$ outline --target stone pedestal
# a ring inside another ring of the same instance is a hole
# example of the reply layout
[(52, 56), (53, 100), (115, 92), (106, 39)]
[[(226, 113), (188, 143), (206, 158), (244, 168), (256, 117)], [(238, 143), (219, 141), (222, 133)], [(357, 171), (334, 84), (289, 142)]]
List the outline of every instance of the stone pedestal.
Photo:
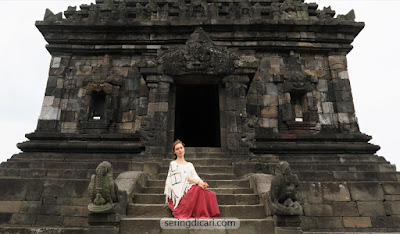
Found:
[(277, 234), (301, 234), (304, 232), (300, 229), (302, 228), (296, 227), (275, 227), (274, 233)]
[(111, 226), (118, 225), (120, 221), (120, 216), (119, 214), (111, 213), (92, 213), (88, 215), (88, 221), (90, 225), (97, 226), (101, 225), (102, 226)]
[(300, 216), (294, 216), (278, 215), (274, 215), (275, 229), (275, 234), (302, 234), (303, 232), (301, 228), (300, 227)]

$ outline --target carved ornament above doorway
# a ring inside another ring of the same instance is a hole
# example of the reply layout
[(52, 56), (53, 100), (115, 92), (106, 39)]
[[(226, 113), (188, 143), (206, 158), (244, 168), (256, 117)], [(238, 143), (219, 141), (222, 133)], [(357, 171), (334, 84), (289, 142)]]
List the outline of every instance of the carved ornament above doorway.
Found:
[(170, 75), (187, 75), (191, 74), (210, 75), (216, 75), (231, 74), (234, 70), (233, 55), (225, 48), (215, 46), (213, 42), (200, 26), (190, 36), (188, 40), (183, 47), (167, 51), (166, 53), (159, 56), (158, 59), (163, 74)]

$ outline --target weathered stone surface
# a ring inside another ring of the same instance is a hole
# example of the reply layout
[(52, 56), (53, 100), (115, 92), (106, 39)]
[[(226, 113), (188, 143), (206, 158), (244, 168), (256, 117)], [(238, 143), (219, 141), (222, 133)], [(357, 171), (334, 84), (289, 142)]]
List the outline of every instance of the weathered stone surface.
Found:
[(375, 202), (366, 202), (358, 201), (357, 204), (358, 209), (360, 216), (383, 216), (387, 215), (385, 214), (384, 203), (382, 202), (377, 201)]
[(385, 194), (388, 195), (400, 195), (400, 183), (396, 182), (384, 182), (386, 183), (382, 183), (382, 186)]
[(348, 184), (344, 183), (339, 183), (333, 182), (331, 183), (323, 183), (323, 187), (322, 185), (323, 191), (323, 197), (325, 200), (336, 201), (349, 201), (351, 200)]
[(342, 217), (318, 217), (317, 220), (317, 226), (318, 228), (326, 230), (327, 229), (339, 229), (343, 228), (343, 221)]
[(358, 211), (356, 202), (333, 202), (332, 206), (333, 210), (333, 216), (359, 216), (359, 212)]
[(352, 200), (357, 201), (383, 201), (384, 199), (384, 194), (382, 186), (378, 183), (370, 182), (366, 183), (350, 183), (348, 184)]
[(18, 213), (20, 211), (21, 205), (21, 201), (0, 201), (0, 213)]
[(372, 227), (371, 219), (368, 217), (343, 217), (343, 223), (344, 227), (349, 228), (367, 228)]
[(374, 216), (376, 217), (371, 217), (371, 219), (372, 227), (377, 228), (390, 228), (394, 227), (393, 221), (392, 217), (388, 216)]
[(323, 200), (322, 185), (321, 183), (302, 183), (300, 187), (299, 198), (302, 204), (309, 203), (313, 204), (314, 203), (322, 203)]
[(255, 190), (253, 191), (260, 196), (263, 194), (270, 192), (271, 186), (271, 182), (274, 176), (273, 175), (265, 174), (254, 174), (250, 176), (250, 183), (251, 187)]
[(395, 214), (396, 215), (400, 214), (400, 201), (386, 201), (384, 202), (384, 206), (386, 213), (386, 215), (391, 215)]
[(318, 204), (304, 204), (303, 206), (304, 212), (306, 216), (333, 216), (333, 210), (332, 205)]

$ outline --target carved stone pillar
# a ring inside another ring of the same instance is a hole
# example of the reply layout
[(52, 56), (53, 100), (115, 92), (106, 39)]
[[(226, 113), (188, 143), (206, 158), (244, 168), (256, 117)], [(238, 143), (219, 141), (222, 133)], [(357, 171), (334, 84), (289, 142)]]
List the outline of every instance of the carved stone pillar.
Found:
[(146, 78), (147, 85), (149, 89), (149, 94), (147, 116), (147, 135), (150, 136), (145, 144), (146, 146), (146, 154), (151, 157), (163, 157), (167, 151), (168, 147), (168, 129), (170, 106), (169, 102), (170, 90), (170, 84), (174, 81), (171, 77), (163, 75), (151, 75)]
[(225, 86), (226, 93), (225, 106), (225, 113), (227, 137), (227, 147), (233, 156), (237, 156), (239, 158), (246, 155), (249, 156), (249, 146), (241, 139), (244, 135), (244, 128), (247, 117), (246, 110), (246, 92), (248, 87), (249, 79), (248, 75), (230, 75), (223, 78), (223, 83)]

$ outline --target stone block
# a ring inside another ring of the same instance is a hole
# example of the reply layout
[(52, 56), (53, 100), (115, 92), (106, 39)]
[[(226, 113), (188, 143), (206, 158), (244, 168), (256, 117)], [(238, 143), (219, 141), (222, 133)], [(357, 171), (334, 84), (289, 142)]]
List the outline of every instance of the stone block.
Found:
[(79, 216), (83, 217), (87, 215), (88, 211), (87, 210), (87, 206), (70, 206), (62, 205), (60, 208), (60, 212), (61, 216)]
[(35, 214), (26, 214), (14, 213), (11, 218), (10, 221), (11, 224), (30, 225), (36, 224), (35, 223)]
[(384, 202), (384, 206), (386, 213), (386, 215), (399, 215), (400, 213), (400, 201), (386, 201)]
[(384, 192), (387, 195), (400, 195), (400, 183), (398, 182), (383, 182), (382, 185)]
[(334, 182), (326, 182), (325, 184), (324, 182), (322, 186), (323, 190), (323, 196), (324, 200), (335, 201), (350, 201), (351, 199), (349, 189), (347, 184), (346, 183)]
[(64, 222), (63, 220), (64, 227), (84, 227), (89, 226), (88, 221), (89, 220), (85, 217), (70, 217), (66, 216), (68, 217), (64, 217)]
[(141, 190), (145, 183), (147, 176), (146, 174), (140, 171), (128, 171), (120, 174), (118, 176), (115, 181), (115, 184), (117, 184), (119, 190), (122, 191), (126, 191), (129, 197), (133, 192), (137, 192)]
[(345, 228), (368, 228), (372, 227), (371, 219), (368, 217), (343, 217), (343, 223)]
[(322, 229), (339, 229), (343, 228), (342, 219), (342, 217), (317, 217), (317, 228)]
[(278, 95), (278, 88), (276, 84), (271, 83), (267, 83), (266, 85), (265, 83), (266, 90), (266, 94), (269, 95)]
[(371, 221), (373, 229), (374, 228), (392, 228), (394, 227), (393, 218), (389, 216), (381, 216), (379, 217), (371, 217)]
[[(379, 166), (378, 164), (379, 170), (379, 172), (396, 172), (396, 165), (392, 164), (380, 164)], [(399, 194), (400, 194), (400, 193), (396, 193)]]
[(340, 55), (332, 55), (334, 56), (329, 56), (328, 59), (329, 63), (329, 67), (333, 70), (339, 69), (344, 70), (347, 68), (347, 61), (346, 56)]
[(359, 216), (358, 209), (357, 211), (357, 206), (356, 202), (333, 202), (332, 206), (333, 208), (333, 216)]
[(157, 175), (159, 173), (160, 169), (160, 165), (157, 163), (144, 163), (143, 168), (143, 172), (148, 174)]
[(60, 120), (61, 110), (60, 108), (56, 108), (51, 106), (43, 106), (41, 112), (41, 113), (39, 117), (40, 120)]
[(387, 215), (385, 213), (384, 203), (379, 201), (370, 202), (366, 202), (358, 201), (357, 204), (358, 209), (360, 216), (383, 216)]
[(346, 124), (350, 123), (350, 121), (349, 114), (347, 113), (338, 113), (338, 117), (339, 123), (346, 123)]
[(328, 92), (328, 84), (326, 79), (319, 79), (318, 81), (317, 90), (320, 92)]
[(0, 213), (0, 225), (4, 223), (9, 223), (11, 219), (12, 215), (11, 213)]
[(40, 211), (39, 213), (43, 215), (60, 215), (60, 206), (58, 205), (43, 205), (40, 207)]
[(278, 96), (279, 95), (263, 95), (263, 105), (266, 106), (270, 107), (273, 106), (278, 106), (279, 101)]
[(400, 215), (391, 215), (393, 216), (389, 216), (392, 218), (393, 226), (396, 227), (400, 227)]
[(316, 217), (312, 217), (300, 216), (301, 224), (302, 229), (305, 231), (311, 230), (313, 229), (317, 229), (317, 219)]
[(41, 199), (43, 191), (43, 181), (41, 180), (31, 180), (26, 186), (27, 190), (25, 195), (25, 199), (23, 200), (30, 201), (38, 201)]
[(121, 130), (133, 130), (133, 123), (131, 122), (127, 122), (125, 123), (117, 124), (117, 128)]
[(21, 205), (21, 201), (0, 201), (0, 213), (18, 213), (20, 211)]
[(25, 213), (38, 214), (40, 212), (40, 208), (42, 203), (41, 201), (22, 201), (19, 213)]
[(36, 225), (49, 226), (62, 226), (64, 218), (62, 216), (48, 215), (38, 215), (36, 218)]
[(276, 107), (266, 107), (261, 110), (261, 116), (264, 118), (277, 118), (278, 116), (278, 108)]
[(337, 102), (337, 111), (340, 113), (354, 113), (354, 105), (352, 101), (343, 101), (341, 102)]
[(332, 125), (333, 123), (333, 115), (331, 114), (319, 114), (319, 120), (322, 125)]
[(306, 216), (333, 216), (333, 210), (331, 205), (323, 204), (304, 204), (303, 206), (304, 212)]
[(323, 113), (327, 114), (334, 113), (333, 103), (331, 102), (323, 102), (322, 105), (322, 109)]
[(64, 84), (64, 79), (60, 78), (57, 79), (56, 88), (61, 89), (63, 88)]
[(314, 183), (310, 182), (308, 183), (306, 182), (304, 183), (305, 182), (301, 183), (299, 194), (299, 199), (301, 202), (301, 204), (310, 203), (310, 204), (317, 203), (321, 203), (323, 202), (322, 193), (322, 187), (321, 183)]
[(62, 122), (61, 125), (61, 131), (64, 133), (73, 133), (77, 131), (78, 123), (74, 122)]
[(347, 79), (348, 81), (349, 77), (348, 71), (342, 71), (338, 73), (338, 77), (341, 79)]
[(90, 66), (78, 66), (76, 71), (76, 75), (90, 75), (92, 71), (92, 67)]
[(259, 174), (255, 174), (251, 175), (250, 180), (251, 187), (255, 190), (253, 191), (260, 196), (265, 193), (268, 193), (270, 190), (271, 186), (271, 182), (274, 177), (274, 176), (269, 174), (265, 174), (257, 173)]
[(400, 195), (385, 195), (385, 200), (388, 201), (400, 201)]
[(54, 103), (55, 97), (53, 96), (45, 96), (43, 100), (43, 102), (42, 106), (44, 107), (48, 107), (53, 106), (53, 101)]
[(52, 60), (51, 68), (59, 68), (61, 64), (61, 57), (54, 57)]
[(340, 91), (341, 95), (341, 100), (344, 101), (352, 101), (353, 99), (351, 92), (352, 91)]
[(25, 184), (20, 182), (21, 181), (16, 181), (5, 179), (1, 179), (0, 182), (0, 188), (8, 188), (6, 189), (2, 189), (0, 195), (0, 200), (11, 200), (9, 201), (16, 200), (25, 200), (26, 188)]
[(384, 199), (384, 194), (382, 186), (377, 182), (367, 182), (363, 183), (350, 183), (348, 184), (351, 196), (353, 201), (383, 201)]

